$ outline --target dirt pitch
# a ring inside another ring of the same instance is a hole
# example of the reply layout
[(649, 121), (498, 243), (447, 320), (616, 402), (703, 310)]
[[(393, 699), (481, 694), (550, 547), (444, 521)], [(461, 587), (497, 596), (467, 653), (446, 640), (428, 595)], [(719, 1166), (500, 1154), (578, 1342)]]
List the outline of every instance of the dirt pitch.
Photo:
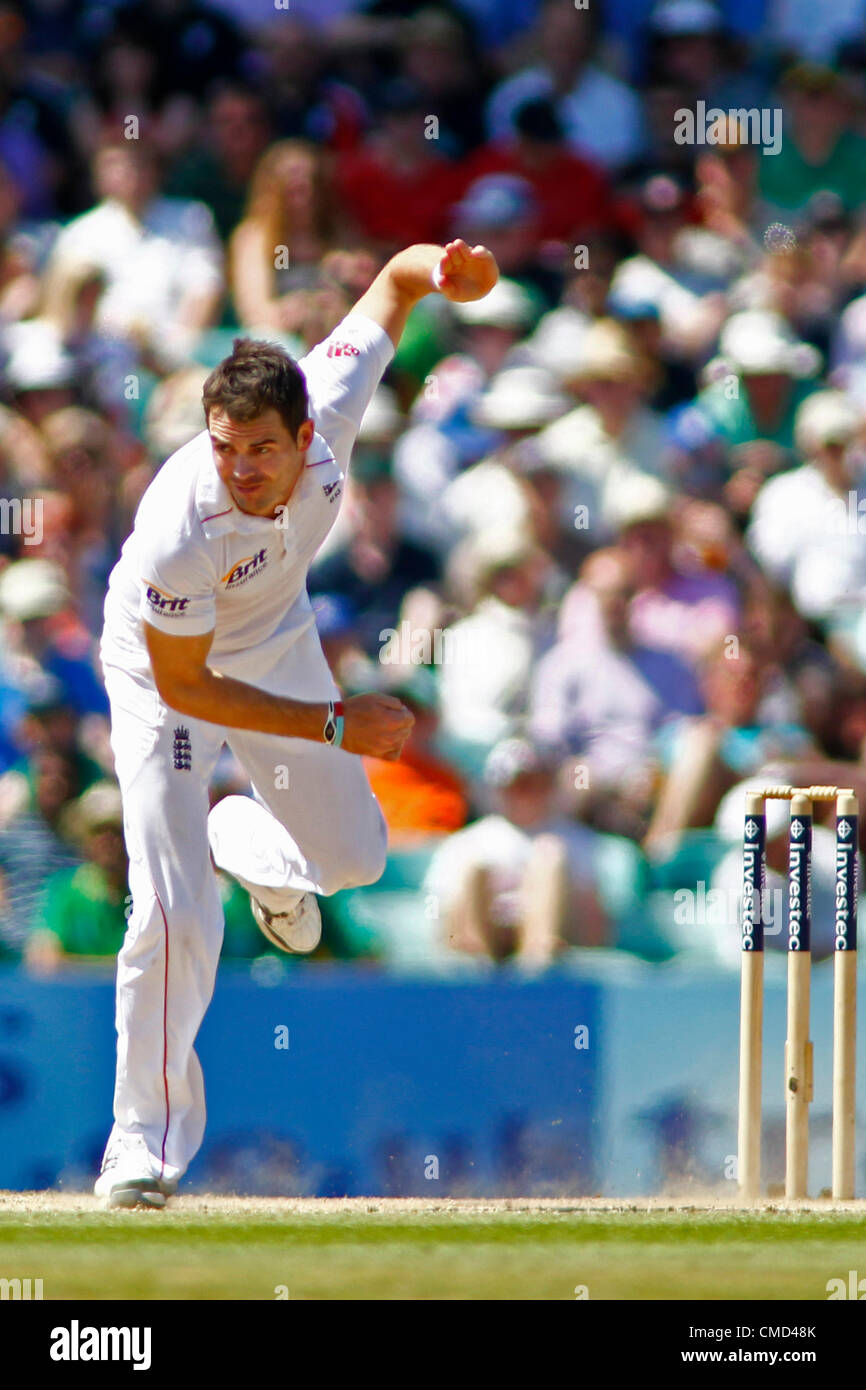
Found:
[[(394, 1217), (425, 1214), (486, 1217), (501, 1214), (573, 1214), (694, 1212), (763, 1212), (866, 1213), (866, 1199), (837, 1202), (825, 1197), (790, 1201), (777, 1197), (745, 1202), (735, 1196), (707, 1194), (626, 1198), (590, 1197), (520, 1197), (475, 1199), (461, 1198), (389, 1198), (385, 1197), (297, 1198), (182, 1193), (169, 1201), (166, 1210), (195, 1217), (207, 1214), (290, 1217), (294, 1215), (302, 1217), (375, 1214)], [(101, 1203), (88, 1192), (71, 1193), (52, 1190), (29, 1192), (0, 1191), (0, 1213), (81, 1213), (101, 1210)]]

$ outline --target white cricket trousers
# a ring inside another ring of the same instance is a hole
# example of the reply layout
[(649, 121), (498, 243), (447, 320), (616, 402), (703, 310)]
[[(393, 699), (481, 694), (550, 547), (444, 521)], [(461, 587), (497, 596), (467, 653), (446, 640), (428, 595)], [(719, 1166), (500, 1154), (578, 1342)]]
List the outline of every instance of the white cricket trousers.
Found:
[[(385, 823), (358, 756), (305, 740), (230, 729), (176, 713), (162, 702), (152, 684), (107, 664), (104, 677), (111, 707), (112, 745), (122, 795), (132, 908), (117, 966), (116, 1005), (117, 1057), (113, 1137), (119, 1131), (144, 1135), (155, 1176), (171, 1181), (183, 1174), (202, 1142), (206, 1116), (203, 1077), (193, 1044), (212, 995), (224, 928), (223, 913), (210, 853), (246, 885), (262, 887), (257, 894), (271, 911), (291, 907), (305, 891), (325, 894), (376, 881), (384, 869), (387, 839)], [(339, 696), (313, 627), (269, 668), (245, 679), (270, 692), (313, 702)], [(214, 808), (209, 829), (208, 785), (224, 741), (249, 774), (254, 799), (233, 797)]]

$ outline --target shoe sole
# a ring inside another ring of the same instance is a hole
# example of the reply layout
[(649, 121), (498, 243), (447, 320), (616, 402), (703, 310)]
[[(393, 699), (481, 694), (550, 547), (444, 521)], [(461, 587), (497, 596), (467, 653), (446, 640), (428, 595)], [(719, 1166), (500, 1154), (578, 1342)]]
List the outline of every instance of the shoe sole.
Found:
[(254, 913), (254, 918), (259, 928), (266, 937), (284, 953), (304, 955), (309, 954), (316, 949), (321, 940), (321, 920), (319, 926), (319, 935), (313, 944), (303, 949), (299, 949), (290, 945), (269, 927), (262, 915)]
[(107, 1202), (109, 1209), (130, 1209), (141, 1206), (154, 1209), (161, 1209), (165, 1207), (166, 1197), (157, 1180), (136, 1180), (122, 1184), (118, 1184), (111, 1189)]

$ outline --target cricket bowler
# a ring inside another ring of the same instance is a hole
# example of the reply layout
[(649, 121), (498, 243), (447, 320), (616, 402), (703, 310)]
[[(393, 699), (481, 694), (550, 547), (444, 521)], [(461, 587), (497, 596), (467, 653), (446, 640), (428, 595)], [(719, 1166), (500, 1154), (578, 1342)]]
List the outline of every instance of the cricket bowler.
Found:
[[(123, 802), (132, 909), (116, 972), (117, 1062), (113, 1124), (94, 1191), (112, 1207), (163, 1207), (202, 1143), (206, 1116), (203, 1076), (193, 1045), (212, 994), (224, 930), (214, 864), (235, 877), (251, 895), (253, 914), (266, 937), (288, 952), (312, 952), (322, 934), (317, 895), (374, 882), (384, 872), (386, 827), (359, 755), (397, 760), (414, 721), (399, 699), (368, 693), (342, 700), (321, 648), (306, 587), (308, 568), (336, 518), (353, 444), (365, 409), (391, 358), (414, 304), (433, 291), (459, 303), (482, 298), (499, 278), (492, 253), (458, 239), (442, 246), (415, 245), (393, 256), (335, 331), (297, 363), (276, 344), (242, 337), (206, 380), (202, 393), (206, 428), (165, 462), (147, 490), (109, 582), (101, 654), (111, 710), (112, 744)], [(252, 795), (227, 797), (209, 812), (208, 784), (226, 741), (250, 778)]]

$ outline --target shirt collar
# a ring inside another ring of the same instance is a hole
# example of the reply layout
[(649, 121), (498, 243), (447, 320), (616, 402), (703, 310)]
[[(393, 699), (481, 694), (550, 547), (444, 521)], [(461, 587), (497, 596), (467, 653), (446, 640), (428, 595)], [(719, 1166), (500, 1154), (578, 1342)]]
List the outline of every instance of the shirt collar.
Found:
[[(195, 507), (206, 538), (210, 540), (234, 532), (242, 534), (261, 533), (263, 529), (274, 527), (274, 518), (253, 516), (243, 513), (236, 507), (226, 486), (219, 477), (214, 461), (209, 435), (204, 430), (203, 437), (206, 453), (198, 472), (195, 491)], [(306, 469), (333, 459), (333, 452), (323, 437), (316, 432), (307, 453), (305, 465), (288, 506), (297, 501), (304, 488)]]

